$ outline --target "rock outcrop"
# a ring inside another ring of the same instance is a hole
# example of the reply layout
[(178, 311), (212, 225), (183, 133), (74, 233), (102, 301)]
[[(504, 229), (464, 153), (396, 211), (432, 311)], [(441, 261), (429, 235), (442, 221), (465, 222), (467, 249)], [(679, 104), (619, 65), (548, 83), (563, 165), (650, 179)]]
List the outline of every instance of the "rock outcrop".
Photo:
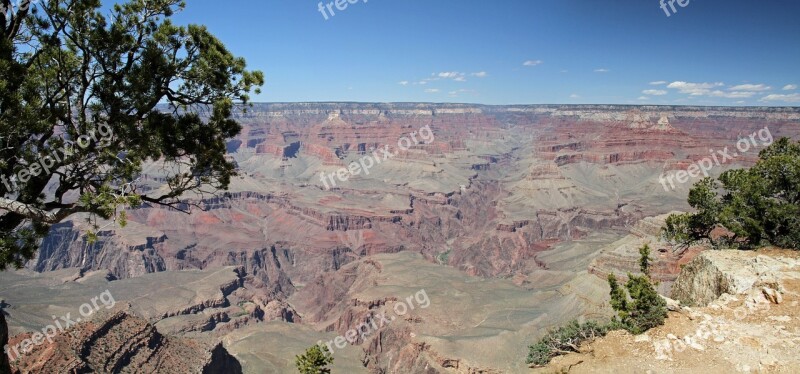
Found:
[(630, 234), (604, 248), (599, 256), (593, 260), (589, 267), (589, 272), (605, 279), (611, 273), (622, 279), (627, 279), (627, 273), (636, 274), (640, 273), (639, 262), (640, 256), (639, 249), (645, 245), (649, 245), (651, 249), (650, 262), (650, 277), (659, 282), (659, 292), (669, 295), (671, 288), (681, 272), (681, 268), (692, 260), (706, 248), (700, 245), (687, 247), (675, 246), (663, 239), (661, 231), (669, 214), (658, 216), (645, 218), (631, 227)]
[(294, 310), (284, 301), (264, 296), (263, 290), (257, 288), (259, 283), (248, 279), (242, 267), (224, 267), (200, 271), (194, 270), (153, 273), (134, 278), (109, 280), (108, 271), (84, 272), (75, 268), (37, 274), (26, 270), (15, 272), (0, 272), (0, 282), (4, 287), (0, 292), (0, 300), (5, 300), (4, 309), (12, 334), (37, 331), (52, 322), (52, 315), (76, 314), (82, 302), (86, 302), (104, 293), (107, 302), (98, 306), (101, 310), (112, 307), (118, 303), (130, 303), (132, 312), (156, 325), (161, 333), (175, 335), (198, 333), (219, 336), (235, 329), (269, 320), (296, 322), (303, 321)]
[[(145, 320), (134, 316), (125, 310), (116, 310), (105, 315), (99, 315), (89, 321), (79, 323), (53, 339), (53, 343), (44, 342), (40, 345), (33, 345), (13, 361), (13, 369), (25, 373), (51, 373), (56, 367), (60, 372), (81, 373), (95, 372), (103, 373), (242, 373), (242, 368), (238, 361), (225, 350), (221, 343), (164, 336)], [(17, 344), (29, 338), (31, 334), (23, 334), (15, 337), (10, 343)]]
[(752, 252), (744, 252), (732, 250), (722, 250), (720, 251), (705, 251), (698, 256), (684, 268), (673, 286), (671, 298), (681, 301), (685, 305), (706, 306), (724, 294), (735, 295), (748, 295), (759, 298), (763, 297), (772, 302), (777, 304), (782, 298), (781, 294), (784, 290), (783, 279), (796, 278), (800, 273), (800, 261), (796, 258), (781, 256), (773, 257)]
[(99, 232), (97, 242), (89, 243), (83, 236), (87, 229), (85, 222), (81, 222), (82, 215), (77, 215), (74, 221), (67, 221), (53, 226), (48, 237), (42, 242), (36, 258), (29, 263), (29, 268), (41, 272), (77, 267), (87, 270), (109, 270), (115, 278), (128, 278), (166, 270), (165, 262), (159, 253), (167, 238), (164, 234), (134, 222), (125, 232), (106, 230)]

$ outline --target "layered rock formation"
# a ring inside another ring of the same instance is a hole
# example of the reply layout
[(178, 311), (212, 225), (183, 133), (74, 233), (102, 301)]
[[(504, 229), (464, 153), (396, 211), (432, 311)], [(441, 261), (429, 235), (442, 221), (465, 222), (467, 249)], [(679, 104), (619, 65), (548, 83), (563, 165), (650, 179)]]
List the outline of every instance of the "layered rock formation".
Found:
[[(14, 285), (7, 289), (0, 289), (0, 298), (5, 300), (4, 308), (11, 326), (12, 335), (32, 331), (40, 331), (42, 327), (52, 323), (52, 315), (77, 314), (82, 304), (103, 293), (113, 296), (116, 303), (131, 303), (133, 312), (154, 323), (161, 333), (175, 334), (204, 333), (221, 335), (244, 326), (270, 320), (301, 322), (302, 318), (284, 301), (268, 299), (256, 283), (247, 280), (242, 267), (226, 267), (211, 270), (199, 271), (195, 270), (153, 273), (134, 278), (115, 280), (108, 276), (108, 271), (85, 273), (75, 268), (43, 273), (39, 275), (25, 271), (17, 272), (0, 272), (0, 285)], [(105, 309), (109, 305), (102, 304), (99, 309)]]
[[(536, 253), (557, 242), (585, 236), (588, 232), (627, 227), (643, 217), (686, 208), (685, 194), (691, 183), (677, 185), (675, 191), (665, 191), (658, 177), (709, 156), (709, 149), (734, 148), (737, 139), (767, 127), (773, 137), (800, 134), (800, 110), (783, 108), (733, 108), (601, 106), (490, 106), (447, 104), (389, 104), (303, 103), (295, 104), (257, 104), (238, 117), (245, 130), (229, 144), (230, 156), (239, 166), (242, 175), (233, 181), (229, 195), (196, 199), (206, 211), (189, 216), (152, 206), (129, 211), (131, 225), (125, 229), (112, 227), (90, 246), (81, 237), (80, 219), (56, 227), (31, 268), (38, 272), (78, 266), (87, 270), (110, 269), (116, 278), (134, 277), (148, 272), (245, 264), (249, 275), (259, 278), (268, 294), (277, 297), (293, 293), (291, 282), (303, 283), (313, 280), (307, 274), (332, 270), (363, 255), (408, 250), (420, 252), (432, 260), (447, 253), (448, 264), (478, 276), (513, 276), (542, 268), (534, 259)], [(365, 157), (386, 144), (397, 154), (327, 191), (321, 178)], [(158, 188), (164, 180), (157, 167), (146, 168), (142, 188)], [(729, 167), (751, 164), (758, 153), (754, 150), (711, 172), (718, 173)], [(407, 152), (398, 150), (398, 140), (405, 138), (412, 143)], [(422, 139), (421, 128), (431, 128), (430, 137)], [(286, 270), (288, 264), (304, 267), (301, 271)]]
[[(34, 345), (13, 362), (13, 370), (26, 373), (50, 373), (57, 369), (59, 372), (82, 373), (96, 372), (103, 373), (241, 373), (242, 369), (238, 361), (230, 355), (220, 343), (216, 343), (164, 336), (145, 320), (134, 316), (125, 310), (119, 310), (107, 314), (96, 316), (93, 320), (79, 323), (53, 339), (53, 343)], [(10, 344), (15, 345), (31, 337), (27, 334), (14, 337)]]
[(508, 279), (483, 280), (470, 277), (454, 269), (426, 262), (417, 254), (399, 253), (379, 255), (354, 262), (331, 274), (325, 274), (316, 282), (306, 285), (288, 300), (304, 318), (304, 322), (321, 331), (330, 331), (332, 336), (347, 336), (347, 332), (374, 321), (377, 329), (371, 327), (365, 336), (358, 335), (351, 346), (336, 351), (356, 350), (362, 352), (362, 362), (369, 372), (393, 371), (404, 372), (430, 372), (486, 373), (519, 372), (524, 369), (524, 358), (527, 345), (542, 334), (548, 327), (560, 324), (562, 320), (587, 316), (607, 319), (605, 305), (608, 288), (606, 282), (577, 268), (566, 268), (564, 273), (554, 271), (542, 276), (550, 279), (550, 285), (534, 279), (523, 287)]
[(79, 216), (73, 221), (69, 221), (53, 226), (48, 237), (42, 243), (37, 259), (28, 264), (31, 269), (41, 272), (82, 266), (87, 270), (109, 269), (116, 278), (126, 278), (148, 273), (158, 272), (166, 270), (164, 260), (159, 254), (159, 249), (168, 238), (164, 235), (135, 222), (125, 233), (118, 233), (114, 231), (103, 231), (98, 233), (98, 240), (91, 244), (81, 236), (88, 228)]
[(589, 267), (589, 272), (598, 276), (603, 279), (607, 278), (608, 274), (613, 273), (624, 282), (627, 278), (627, 274), (640, 274), (639, 262), (641, 255), (638, 250), (647, 244), (651, 249), (650, 262), (650, 277), (658, 282), (658, 290), (663, 294), (669, 295), (673, 284), (681, 273), (681, 269), (707, 248), (701, 245), (685, 246), (675, 246), (663, 239), (661, 230), (669, 213), (654, 217), (648, 217), (635, 224), (630, 230), (630, 234), (602, 249), (600, 255), (594, 259)]

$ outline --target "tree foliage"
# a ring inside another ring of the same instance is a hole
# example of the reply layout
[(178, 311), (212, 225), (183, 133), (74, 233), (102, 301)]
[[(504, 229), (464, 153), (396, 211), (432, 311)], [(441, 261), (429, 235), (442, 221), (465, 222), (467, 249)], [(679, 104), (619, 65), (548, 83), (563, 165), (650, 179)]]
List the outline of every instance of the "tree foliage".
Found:
[(634, 334), (640, 334), (652, 328), (663, 324), (667, 314), (666, 301), (658, 293), (652, 280), (649, 275), (649, 260), (650, 250), (648, 245), (644, 245), (640, 250), (640, 268), (643, 274), (639, 275), (628, 274), (628, 281), (623, 289), (613, 274), (609, 274), (608, 281), (610, 286), (611, 306), (617, 313), (617, 322), (624, 328)]
[[(7, 0), (0, 1), (0, 88), (0, 212), (0, 270), (9, 265), (19, 266), (33, 255), (50, 226), (79, 211), (93, 218), (118, 218), (122, 208), (141, 204), (160, 205), (187, 211), (189, 204), (180, 198), (188, 193), (204, 194), (226, 189), (235, 172), (234, 165), (225, 158), (226, 140), (238, 134), (242, 128), (232, 117), (263, 84), (263, 73), (247, 70), (245, 60), (235, 56), (202, 25), (175, 26), (169, 19), (186, 6), (181, 0), (134, 0), (113, 4), (109, 10), (102, 10), (100, 0), (21, 0), (17, 9)], [(141, 188), (135, 183), (145, 168), (154, 165), (166, 185), (161, 188)], [(114, 134), (106, 139), (97, 135), (105, 131)]]
[[(697, 212), (669, 216), (662, 232), (666, 238), (683, 245), (688, 245), (699, 240), (709, 240), (713, 246), (725, 245), (742, 248), (752, 248), (768, 244), (786, 248), (800, 249), (800, 142), (793, 143), (789, 138), (781, 138), (759, 153), (759, 161), (752, 168), (725, 171), (718, 180), (707, 178), (694, 185), (689, 194), (688, 202)], [(730, 234), (714, 239), (711, 234), (717, 226), (726, 229)]]
[(331, 353), (326, 346), (319, 344), (321, 345), (315, 345), (307, 349), (303, 354), (296, 356), (295, 361), (298, 371), (302, 374), (320, 374), (331, 373), (331, 370), (327, 367), (332, 364), (334, 360)]
[(618, 317), (622, 320), (627, 320), (627, 311), (629, 310), (628, 301), (628, 297), (626, 292), (624, 288), (620, 286), (616, 277), (613, 273), (608, 275), (608, 281), (610, 288), (610, 296), (611, 298), (610, 303), (613, 309), (618, 313)]
[(649, 276), (650, 272), (650, 267), (649, 258), (651, 251), (649, 244), (645, 244), (644, 246), (639, 249), (640, 259), (640, 270), (642, 274)]

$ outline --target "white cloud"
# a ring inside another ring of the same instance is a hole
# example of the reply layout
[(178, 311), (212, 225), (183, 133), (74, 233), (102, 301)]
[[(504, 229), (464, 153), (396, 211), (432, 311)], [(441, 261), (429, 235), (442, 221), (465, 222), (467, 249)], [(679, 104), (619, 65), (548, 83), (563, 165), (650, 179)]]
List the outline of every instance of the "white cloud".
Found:
[(757, 93), (753, 91), (738, 91), (728, 92), (716, 90), (709, 93), (709, 96), (735, 99), (738, 98), (751, 98)]
[(789, 84), (785, 86), (784, 85), (783, 90), (795, 90), (799, 87), (797, 85), (793, 84)]
[(438, 77), (443, 78), (455, 78), (463, 75), (463, 73), (455, 72), (440, 72), (442, 73), (438, 73)]
[(675, 89), (684, 94), (690, 95), (690, 97), (697, 97), (701, 96), (732, 99), (744, 99), (751, 98), (760, 93), (771, 89), (771, 87), (764, 84), (747, 84), (737, 85), (725, 88), (725, 84), (721, 82), (700, 82), (702, 83), (680, 81), (676, 81), (667, 85), (668, 88)]
[(670, 83), (667, 87), (669, 88), (676, 89), (681, 93), (688, 94), (692, 96), (697, 96), (708, 95), (711, 93), (711, 89), (717, 87), (724, 86), (724, 83), (719, 82), (713, 83), (696, 83), (680, 81)]
[(650, 90), (645, 90), (641, 92), (646, 95), (659, 96), (666, 95), (668, 92), (665, 90), (658, 90), (648, 89)]
[(610, 72), (610, 70), (605, 68), (597, 68), (599, 69), (595, 69), (594, 72), (599, 73), (606, 73)]
[(568, 73), (568, 70), (564, 69), (566, 70), (561, 70), (560, 73)]
[(461, 94), (466, 93), (475, 93), (475, 91), (474, 90), (464, 89), (458, 89), (460, 90), (456, 90), (448, 92), (449, 96), (452, 97), (457, 97)]
[(577, 94), (571, 94), (569, 97), (573, 99), (576, 99), (581, 97)]
[(426, 89), (425, 92), (428, 93), (437, 93), (441, 90), (437, 89)]
[(637, 99), (640, 100), (644, 101), (649, 100), (649, 97), (645, 96), (642, 96)]
[[(432, 73), (431, 72), (431, 76), (412, 83), (410, 84), (417, 85), (426, 85), (431, 82), (439, 81), (445, 79), (450, 79), (457, 82), (465, 82), (468, 80), (466, 78), (467, 74), (465, 73), (454, 71), (444, 71), (446, 72)], [(483, 78), (489, 74), (485, 72), (476, 72), (469, 75)], [(408, 81), (402, 81), (398, 84), (405, 85), (409, 84)]]
[(648, 83), (651, 85), (664, 85), (668, 83), (665, 81), (655, 81)]
[(454, 72), (441, 72), (437, 74), (434, 74), (435, 78), (431, 78), (427, 79), (430, 81), (432, 80), (447, 79), (451, 79), (455, 81), (462, 82), (466, 82), (466, 77), (465, 79), (466, 74), (461, 72), (457, 72), (453, 71)]
[(800, 103), (800, 93), (796, 93), (792, 94), (772, 94), (764, 97), (759, 100), (763, 102), (774, 101), (781, 101), (789, 103)]
[(523, 63), (524, 66), (535, 66), (539, 65), (543, 63), (543, 61), (539, 60), (528, 60)]
[(751, 91), (758, 92), (767, 91), (771, 89), (771, 87), (763, 84), (744, 84), (740, 85), (729, 87), (728, 90), (733, 91)]

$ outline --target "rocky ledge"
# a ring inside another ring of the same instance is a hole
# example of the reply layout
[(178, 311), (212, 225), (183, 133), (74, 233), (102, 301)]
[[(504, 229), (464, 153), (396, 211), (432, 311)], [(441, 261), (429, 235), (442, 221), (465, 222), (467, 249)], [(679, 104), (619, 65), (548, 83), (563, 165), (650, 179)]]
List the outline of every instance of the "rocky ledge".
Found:
[(782, 293), (785, 292), (784, 279), (797, 279), (800, 274), (800, 261), (796, 257), (778, 256), (770, 256), (754, 252), (745, 252), (729, 250), (721, 251), (707, 251), (702, 253), (684, 268), (673, 286), (671, 297), (687, 305), (706, 306), (716, 300), (724, 294), (737, 295), (747, 294), (753, 297), (762, 295), (775, 303), (779, 303), (782, 299)]
[[(116, 308), (87, 321), (79, 323), (54, 338), (52, 344), (45, 341), (44, 344), (30, 346), (29, 351), (15, 358), (11, 365), (13, 373), (51, 373), (55, 367), (65, 373), (152, 373), (156, 372), (175, 373), (242, 373), (242, 368), (238, 361), (218, 342), (163, 336), (147, 321), (128, 312), (128, 308)], [(21, 334), (10, 339), (9, 346), (13, 346), (29, 338), (31, 334)]]

